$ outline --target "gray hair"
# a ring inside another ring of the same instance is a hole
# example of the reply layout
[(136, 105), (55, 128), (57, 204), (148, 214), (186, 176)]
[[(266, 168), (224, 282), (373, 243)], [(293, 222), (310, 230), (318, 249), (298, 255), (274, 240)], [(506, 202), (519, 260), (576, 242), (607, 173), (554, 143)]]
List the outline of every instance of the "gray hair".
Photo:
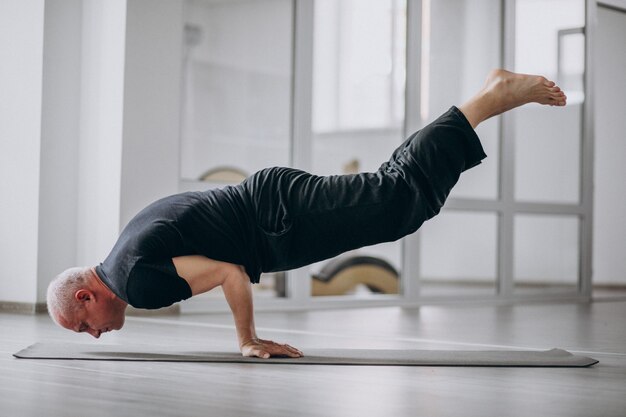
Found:
[(66, 270), (55, 277), (49, 285), (47, 291), (47, 308), (50, 316), (56, 324), (61, 325), (59, 322), (59, 317), (63, 317), (67, 319), (76, 311), (81, 307), (74, 298), (76, 291), (87, 286), (91, 271), (90, 267), (75, 267)]

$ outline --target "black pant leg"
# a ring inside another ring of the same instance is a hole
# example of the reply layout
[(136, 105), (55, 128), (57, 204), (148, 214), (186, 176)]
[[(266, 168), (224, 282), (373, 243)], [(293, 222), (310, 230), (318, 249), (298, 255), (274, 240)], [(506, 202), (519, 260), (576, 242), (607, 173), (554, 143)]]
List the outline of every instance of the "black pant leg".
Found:
[(256, 242), (259, 261), (264, 272), (292, 269), (335, 256), (351, 249), (396, 240), (417, 230), (422, 223), (439, 212), (446, 198), (462, 172), (478, 164), (485, 156), (478, 138), (461, 112), (454, 107), (438, 119), (406, 140), (380, 168), (377, 172), (353, 175), (319, 176), (288, 168), (272, 168), (256, 174), (246, 182), (253, 204), (260, 232)]

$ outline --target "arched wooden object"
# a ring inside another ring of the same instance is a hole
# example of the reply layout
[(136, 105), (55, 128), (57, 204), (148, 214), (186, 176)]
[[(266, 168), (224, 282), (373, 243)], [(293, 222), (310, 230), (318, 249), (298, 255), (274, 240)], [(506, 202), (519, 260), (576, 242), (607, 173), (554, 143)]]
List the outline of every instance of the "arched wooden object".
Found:
[(344, 295), (352, 291), (359, 285), (366, 285), (372, 292), (387, 294), (397, 294), (399, 291), (399, 275), (396, 269), (389, 263), (381, 259), (369, 256), (355, 256), (351, 257), (344, 257), (335, 259), (326, 264), (318, 274), (313, 275), (312, 286), (312, 296)]
[(238, 168), (232, 167), (223, 166), (213, 168), (207, 171), (199, 177), (199, 180), (209, 182), (230, 183), (234, 184), (239, 183), (249, 176), (246, 172)]

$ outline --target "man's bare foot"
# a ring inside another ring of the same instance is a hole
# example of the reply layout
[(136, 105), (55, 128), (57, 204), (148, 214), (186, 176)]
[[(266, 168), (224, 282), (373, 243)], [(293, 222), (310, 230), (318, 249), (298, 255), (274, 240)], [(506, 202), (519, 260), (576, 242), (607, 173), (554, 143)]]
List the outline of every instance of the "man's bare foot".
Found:
[(460, 109), (474, 128), (484, 120), (525, 104), (533, 102), (545, 105), (556, 106), (565, 106), (567, 98), (561, 89), (553, 82), (542, 76), (513, 73), (502, 69), (498, 69), (490, 72), (483, 89), (466, 103), (462, 105)]

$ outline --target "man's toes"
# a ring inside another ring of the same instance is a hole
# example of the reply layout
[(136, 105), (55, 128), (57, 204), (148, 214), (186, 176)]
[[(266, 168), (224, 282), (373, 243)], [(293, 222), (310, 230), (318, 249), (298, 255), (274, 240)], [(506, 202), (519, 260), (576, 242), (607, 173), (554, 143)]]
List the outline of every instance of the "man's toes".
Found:
[(556, 87), (555, 89), (551, 89), (549, 93), (550, 96), (553, 97), (560, 97), (565, 96), (565, 93), (560, 88)]

